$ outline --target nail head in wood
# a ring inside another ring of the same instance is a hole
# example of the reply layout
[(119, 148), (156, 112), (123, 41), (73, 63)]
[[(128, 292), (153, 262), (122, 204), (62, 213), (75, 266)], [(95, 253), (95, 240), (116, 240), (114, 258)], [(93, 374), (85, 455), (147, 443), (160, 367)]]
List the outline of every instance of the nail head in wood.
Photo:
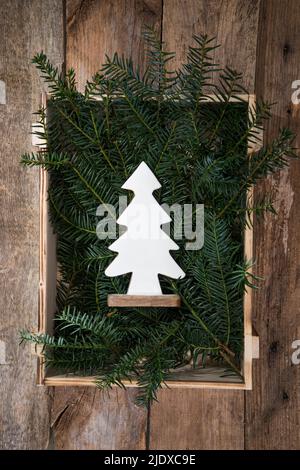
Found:
[(116, 294), (112, 294), (108, 296), (107, 302), (109, 307), (168, 307), (179, 308), (181, 304), (181, 300), (180, 296), (175, 294), (157, 295), (152, 296), (150, 295), (130, 295)]

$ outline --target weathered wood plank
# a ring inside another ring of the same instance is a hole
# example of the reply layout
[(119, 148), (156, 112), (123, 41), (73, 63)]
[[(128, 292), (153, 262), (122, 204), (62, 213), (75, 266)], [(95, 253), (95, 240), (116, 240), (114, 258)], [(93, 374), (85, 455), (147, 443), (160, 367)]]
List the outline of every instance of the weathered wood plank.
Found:
[[(162, 390), (159, 394), (159, 403), (152, 407), (150, 415), (150, 448), (155, 449), (244, 449), (244, 392), (240, 391), (184, 390)], [(248, 87), (250, 93), (254, 91), (255, 66), (259, 3), (258, 1), (249, 2), (244, 0), (217, 1), (181, 0), (165, 0), (163, 18), (163, 39), (168, 50), (175, 50), (177, 55), (172, 65), (177, 68), (184, 62), (187, 48), (191, 41), (192, 34), (206, 33), (210, 36), (216, 36), (216, 42), (221, 43), (222, 47), (216, 51), (215, 58), (222, 66), (227, 65), (244, 73), (244, 85)]]
[(206, 450), (213, 449), (242, 449), (244, 444), (243, 433), (244, 412), (243, 401), (243, 392), (225, 390), (221, 391), (213, 390), (164, 390), (159, 393), (159, 403), (155, 403), (151, 408), (150, 419), (150, 449), (202, 449)]
[[(255, 367), (253, 391), (246, 394), (246, 425), (245, 436), (247, 449), (300, 449), (300, 400), (299, 395), (300, 367), (291, 364), (292, 342), (299, 338), (300, 298), (299, 268), (300, 264), (300, 220), (299, 216), (300, 196), (300, 161), (292, 161), (289, 167), (268, 178), (259, 188), (260, 192), (267, 193), (276, 190), (276, 204), (277, 216), (267, 216), (255, 226), (255, 235), (256, 243), (255, 256), (257, 261), (256, 271), (265, 278), (263, 288), (256, 293), (254, 312), (256, 329), (260, 335), (261, 357)], [(274, 117), (267, 127), (265, 135), (267, 141), (275, 137), (279, 129), (285, 126), (291, 127), (298, 135), (295, 146), (299, 148), (300, 142), (300, 105), (291, 103), (292, 82), (300, 77), (300, 37), (299, 33), (300, 5), (299, 0), (283, 0), (279, 2), (264, 0), (261, 5), (259, 35), (258, 37), (256, 89), (258, 95), (278, 104), (274, 108)]]
[(144, 43), (141, 33), (145, 24), (153, 26), (160, 32), (162, 7), (162, 0), (128, 0), (124, 1), (116, 0), (74, 0), (67, 0), (67, 67), (74, 67), (77, 73), (78, 87), (82, 91), (87, 79), (91, 78), (94, 73), (99, 70), (105, 59), (105, 55), (111, 56), (116, 52), (127, 57), (132, 57), (142, 70), (145, 64)]
[[(161, 0), (129, 0), (125, 2), (116, 0), (103, 1), (97, 0), (84, 0), (80, 2), (67, 0), (67, 67), (73, 66), (77, 73), (79, 88), (82, 89), (87, 79), (98, 70), (104, 60), (105, 54), (111, 54), (116, 51), (132, 57), (135, 63), (143, 67), (144, 61), (144, 44), (141, 38), (141, 31), (144, 24), (154, 25), (160, 31), (162, 9)], [(102, 449), (144, 449), (146, 444), (145, 438), (147, 418), (147, 411), (133, 405), (136, 390), (132, 389), (126, 391), (113, 389), (107, 397), (93, 388), (75, 388), (70, 387), (63, 389), (55, 389), (53, 403), (53, 448)], [(55, 417), (65, 410), (64, 417), (58, 421)], [(72, 409), (68, 404), (77, 403)], [(76, 413), (71, 412), (74, 407)]]
[(7, 95), (0, 102), (0, 134), (5, 137), (0, 139), (1, 164), (0, 169), (0, 206), (1, 230), (0, 251), (1, 255), (0, 298), (0, 340), (2, 347), (2, 356), (0, 360), (0, 394), (1, 398), (0, 411), (0, 449), (41, 449), (47, 447), (49, 435), (49, 402), (47, 389), (36, 387), (36, 359), (30, 353), (30, 346), (20, 347), (18, 335), (20, 328), (37, 328), (38, 311), (39, 235), (39, 184), (38, 171), (28, 171), (20, 166), (20, 153), (31, 150), (31, 124), (34, 118), (31, 114), (38, 108), (42, 86), (36, 71), (30, 63), (34, 54), (43, 49), (58, 67), (63, 61), (63, 13), (61, 0), (32, 0), (28, 3), (21, 0), (0, 3), (0, 20), (1, 42), (0, 78), (5, 85)]
[(254, 90), (255, 70), (255, 57), (259, 4), (259, 0), (183, 0), (164, 0), (163, 17), (163, 39), (166, 43), (166, 49), (177, 53), (175, 59), (170, 63), (170, 67), (179, 68), (185, 60), (189, 45), (193, 45), (192, 35), (206, 34), (210, 37), (215, 37), (215, 44), (221, 44), (220, 48), (216, 49), (214, 53), (214, 60), (222, 66), (226, 65), (244, 74), (244, 86), (249, 88), (250, 93)]
[(52, 444), (54, 449), (73, 450), (82, 449), (86, 450), (107, 449), (144, 449), (146, 444), (146, 424), (147, 418), (146, 413), (134, 403), (135, 390), (124, 391), (119, 389), (112, 389), (109, 393), (100, 391), (94, 387), (88, 387), (66, 388), (55, 388), (55, 397), (52, 409), (51, 418)]

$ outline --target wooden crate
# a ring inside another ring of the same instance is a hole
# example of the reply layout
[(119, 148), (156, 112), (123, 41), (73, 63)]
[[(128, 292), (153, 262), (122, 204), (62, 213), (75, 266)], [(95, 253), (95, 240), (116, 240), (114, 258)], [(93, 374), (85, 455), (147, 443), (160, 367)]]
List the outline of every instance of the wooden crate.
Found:
[[(170, 379), (166, 381), (166, 386), (180, 388), (198, 388), (251, 390), (252, 386), (252, 360), (259, 357), (259, 339), (252, 326), (252, 289), (247, 288), (244, 297), (244, 351), (241, 369), (243, 380), (237, 376), (229, 376), (225, 372), (226, 368), (218, 366), (201, 367), (195, 369), (186, 367), (179, 369), (170, 374)], [(57, 274), (56, 251), (56, 242), (49, 219), (47, 198), (48, 182), (48, 173), (41, 168), (40, 173), (40, 271), (39, 294), (39, 310), (38, 329), (39, 333), (52, 333), (53, 320), (56, 308), (56, 282)], [(32, 351), (37, 357), (37, 384), (48, 386), (95, 386), (95, 376), (79, 376), (72, 374), (57, 375), (55, 372), (46, 370), (43, 358), (42, 347), (34, 345)], [(244, 252), (247, 259), (253, 259), (253, 236), (252, 223), (245, 229), (244, 246)], [(249, 112), (255, 108), (255, 95), (239, 95), (242, 99), (248, 103)], [(248, 144), (248, 155), (259, 148), (260, 143), (258, 139), (257, 143)], [(124, 386), (133, 387), (137, 385), (135, 381), (124, 380)], [(252, 187), (248, 192), (248, 198), (252, 198)], [(34, 146), (40, 147), (37, 141), (33, 141)], [(206, 99), (213, 102), (214, 96)], [(45, 96), (42, 101), (45, 103)]]

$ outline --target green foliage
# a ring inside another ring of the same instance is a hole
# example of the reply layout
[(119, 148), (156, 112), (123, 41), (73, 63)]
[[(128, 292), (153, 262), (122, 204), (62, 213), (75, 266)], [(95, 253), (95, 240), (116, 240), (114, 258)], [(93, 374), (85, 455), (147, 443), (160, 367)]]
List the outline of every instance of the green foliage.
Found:
[[(44, 167), (50, 174), (49, 200), (51, 221), (57, 234), (59, 273), (55, 336), (22, 332), (22, 339), (43, 345), (47, 364), (67, 372), (96, 375), (98, 387), (106, 388), (116, 384), (121, 386), (124, 378), (137, 380), (140, 386), (139, 403), (146, 404), (156, 397), (157, 391), (171, 370), (190, 362), (220, 361), (238, 373), (240, 356), (243, 349), (243, 295), (245, 286), (253, 287), (258, 279), (249, 273), (251, 262), (243, 257), (243, 236), (247, 213), (261, 214), (268, 210), (274, 212), (271, 194), (254, 203), (247, 198), (247, 190), (267, 174), (283, 167), (294, 154), (291, 131), (283, 129), (277, 139), (247, 157), (247, 145), (258, 141), (264, 121), (270, 118), (270, 104), (259, 101), (249, 114), (248, 104), (240, 95), (246, 93), (241, 84), (241, 75), (227, 68), (221, 71), (218, 84), (212, 83), (212, 77), (220, 68), (213, 63), (214, 41), (204, 36), (194, 37), (195, 46), (189, 48), (186, 64), (178, 71), (170, 71), (169, 67), (173, 54), (166, 52), (151, 30), (147, 30), (145, 36), (148, 42), (146, 71), (142, 76), (130, 61), (115, 54), (86, 86), (84, 93), (77, 92), (74, 70), (70, 70), (64, 77), (53, 67), (43, 53), (36, 55), (33, 61), (50, 87), (51, 96), (46, 110), (42, 108), (39, 113), (44, 132), (38, 134), (47, 141), (47, 151), (33, 155), (25, 154), (22, 158), (23, 165)], [(205, 243), (200, 251), (185, 251), (182, 240), (180, 252), (174, 253), (187, 277), (177, 282), (161, 278), (164, 293), (178, 292), (183, 300), (181, 309), (146, 308), (110, 309), (106, 302), (108, 293), (126, 293), (129, 277), (107, 278), (103, 273), (114, 255), (108, 248), (111, 240), (98, 240), (96, 233), (97, 222), (96, 209), (99, 204), (111, 204), (116, 208), (121, 191), (120, 187), (141, 161), (146, 161), (161, 182), (163, 188), (155, 193), (159, 203), (178, 204), (205, 203)]]

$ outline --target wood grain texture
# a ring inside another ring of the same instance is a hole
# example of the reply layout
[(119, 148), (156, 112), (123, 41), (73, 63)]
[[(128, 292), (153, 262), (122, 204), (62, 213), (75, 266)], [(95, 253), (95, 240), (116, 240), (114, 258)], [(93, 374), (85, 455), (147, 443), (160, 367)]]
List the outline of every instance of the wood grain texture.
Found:
[[(66, 63), (67, 67), (73, 66), (77, 73), (79, 88), (82, 89), (87, 79), (98, 70), (104, 60), (105, 54), (111, 54), (115, 52), (129, 56), (143, 68), (144, 62), (144, 43), (141, 38), (141, 33), (144, 23), (154, 26), (160, 32), (162, 9), (162, 2), (158, 0), (128, 0), (124, 1), (114, 0), (105, 1), (97, 0), (85, 0), (79, 1), (67, 0), (67, 32)], [(60, 420), (60, 425), (53, 425), (53, 447), (60, 449), (64, 448), (93, 449), (140, 449), (145, 448), (146, 442), (145, 437), (146, 429), (147, 411), (133, 404), (136, 390), (113, 390), (108, 397), (101, 394), (97, 390), (89, 388), (80, 389), (69, 387), (62, 389), (55, 389), (54, 396), (53, 409), (64, 410), (72, 400), (78, 403), (76, 415), (72, 415), (71, 419)], [(80, 432), (78, 427), (80, 423)]]
[(82, 449), (86, 450), (107, 449), (144, 449), (146, 444), (146, 425), (147, 415), (141, 408), (134, 404), (136, 390), (126, 390), (114, 389), (108, 392), (102, 392), (95, 388), (80, 387), (70, 388), (56, 388), (54, 398), (51, 415), (51, 448), (65, 450), (75, 450)]
[(164, 307), (168, 308), (173, 307), (179, 308), (181, 304), (181, 300), (180, 296), (175, 294), (161, 295), (157, 295), (153, 296), (149, 295), (144, 296), (142, 295), (132, 295), (110, 294), (107, 300), (108, 306), (125, 307)]
[(47, 389), (36, 387), (36, 360), (30, 353), (30, 345), (19, 347), (19, 332), (21, 328), (37, 328), (39, 254), (38, 250), (39, 238), (38, 234), (39, 222), (39, 186), (38, 171), (23, 169), (19, 163), (21, 152), (31, 151), (31, 124), (33, 120), (32, 112), (38, 108), (42, 86), (37, 73), (31, 63), (31, 59), (36, 52), (43, 49), (58, 67), (63, 62), (63, 21), (61, 0), (32, 0), (28, 3), (21, 0), (0, 3), (0, 18), (1, 42), (0, 78), (6, 85), (6, 104), (0, 104), (0, 152), (1, 156), (0, 175), (0, 222), (1, 228), (0, 251), (1, 260), (0, 281), (0, 339), (5, 345), (5, 364), (0, 364), (0, 449), (39, 449), (47, 447), (49, 435), (49, 402)]
[(127, 57), (132, 57), (143, 71), (145, 63), (144, 43), (141, 33), (145, 24), (155, 27), (158, 32), (160, 31), (162, 10), (162, 0), (74, 0), (67, 0), (67, 66), (76, 68), (77, 77), (79, 90), (83, 89), (87, 79), (91, 79), (92, 75), (99, 70), (105, 59), (106, 54), (111, 56), (116, 52)]
[(151, 408), (150, 421), (150, 449), (235, 449), (243, 449), (243, 431), (244, 412), (243, 401), (243, 392), (231, 391), (211, 391), (189, 390), (164, 390), (159, 395), (159, 403), (155, 403)]
[[(244, 391), (191, 390), (187, 391), (177, 390), (163, 390), (158, 394), (159, 402), (152, 407), (150, 415), (150, 449), (157, 449), (178, 448), (185, 449), (244, 449)], [(251, 2), (238, 0), (219, 1), (189, 0), (164, 0), (163, 29), (163, 39), (168, 50), (176, 50), (176, 59), (173, 65), (178, 68), (185, 59), (187, 47), (191, 42), (192, 33), (198, 34), (202, 33), (217, 37), (216, 42), (221, 44), (221, 48), (216, 53), (216, 58), (223, 66), (227, 65), (244, 72), (244, 83), (251, 93), (254, 89), (256, 54), (256, 44), (258, 25), (259, 2), (255, 1)]]
[[(300, 220), (299, 216), (300, 198), (300, 161), (291, 161), (289, 167), (277, 173), (258, 188), (257, 193), (276, 190), (276, 204), (277, 216), (270, 215), (255, 225), (255, 255), (257, 262), (256, 271), (265, 278), (263, 288), (256, 293), (254, 308), (254, 323), (260, 337), (261, 358), (255, 367), (253, 391), (246, 394), (246, 415), (245, 444), (247, 449), (300, 449), (300, 398), (299, 394), (300, 376), (300, 367), (291, 364), (292, 341), (299, 338), (300, 310), (300, 280), (299, 276), (300, 256)], [(280, 127), (288, 126), (299, 134), (294, 145), (299, 148), (300, 144), (300, 105), (291, 103), (292, 82), (300, 77), (300, 38), (299, 34), (300, 2), (296, 0), (284, 0), (280, 1), (264, 0), (261, 8), (259, 33), (258, 38), (256, 88), (257, 94), (275, 103), (273, 120), (269, 122), (265, 135), (267, 141), (275, 137)]]
[[(51, 415), (47, 389), (35, 387), (35, 358), (30, 355), (29, 347), (19, 348), (18, 332), (22, 327), (37, 327), (38, 270), (38, 172), (19, 167), (19, 155), (30, 148), (31, 112), (38, 107), (41, 85), (36, 72), (28, 65), (34, 53), (43, 49), (57, 66), (63, 61), (62, 0), (13, 0), (0, 3), (0, 30), (4, 32), (1, 43), (0, 80), (6, 84), (6, 104), (0, 104), (0, 133), (6, 137), (0, 140), (1, 163), (0, 168), (1, 267), (0, 272), (0, 449), (39, 449), (47, 447), (61, 449), (141, 449), (146, 447), (147, 413), (134, 405), (135, 389), (124, 391), (115, 389), (107, 396), (92, 387), (72, 387), (51, 389)], [(300, 293), (299, 289), (300, 241), (300, 221), (298, 211), (300, 200), (300, 164), (296, 161), (260, 186), (260, 191), (277, 190), (277, 218), (267, 217), (255, 226), (257, 272), (265, 277), (265, 285), (256, 295), (254, 306), (255, 325), (260, 337), (261, 358), (255, 367), (253, 391), (247, 393), (244, 409), (244, 391), (233, 391), (173, 389), (160, 391), (159, 403), (152, 406), (150, 413), (148, 444), (152, 449), (278, 449), (283, 448), (300, 449), (300, 400), (299, 396), (300, 367), (291, 365), (292, 341), (300, 337)], [(260, 6), (260, 27), (257, 35), (258, 1), (234, 0), (164, 0), (163, 37), (168, 48), (177, 52), (176, 67), (183, 61), (192, 33), (205, 33), (216, 36), (223, 45), (216, 53), (216, 59), (246, 73), (244, 84), (253, 92), (256, 66), (256, 92), (277, 103), (273, 120), (267, 128), (266, 139), (272, 139), (282, 125), (288, 125), (300, 133), (300, 105), (291, 104), (292, 81), (300, 78), (299, 0), (262, 0)], [(160, 27), (163, 2), (156, 0), (68, 0), (67, 63), (77, 69), (80, 85), (98, 69), (106, 52), (111, 53), (116, 50), (132, 56), (143, 65), (143, 44), (140, 40), (140, 31), (145, 21)], [(258, 38), (257, 62), (255, 55)]]
[(222, 44), (214, 53), (214, 60), (222, 66), (226, 65), (244, 74), (244, 86), (248, 87), (250, 92), (254, 90), (255, 68), (255, 56), (259, 7), (259, 0), (164, 0), (163, 17), (163, 38), (167, 50), (176, 51), (176, 56), (170, 66), (178, 68), (185, 62), (188, 46), (193, 44), (192, 35), (206, 34), (210, 37), (215, 37), (215, 44)]

